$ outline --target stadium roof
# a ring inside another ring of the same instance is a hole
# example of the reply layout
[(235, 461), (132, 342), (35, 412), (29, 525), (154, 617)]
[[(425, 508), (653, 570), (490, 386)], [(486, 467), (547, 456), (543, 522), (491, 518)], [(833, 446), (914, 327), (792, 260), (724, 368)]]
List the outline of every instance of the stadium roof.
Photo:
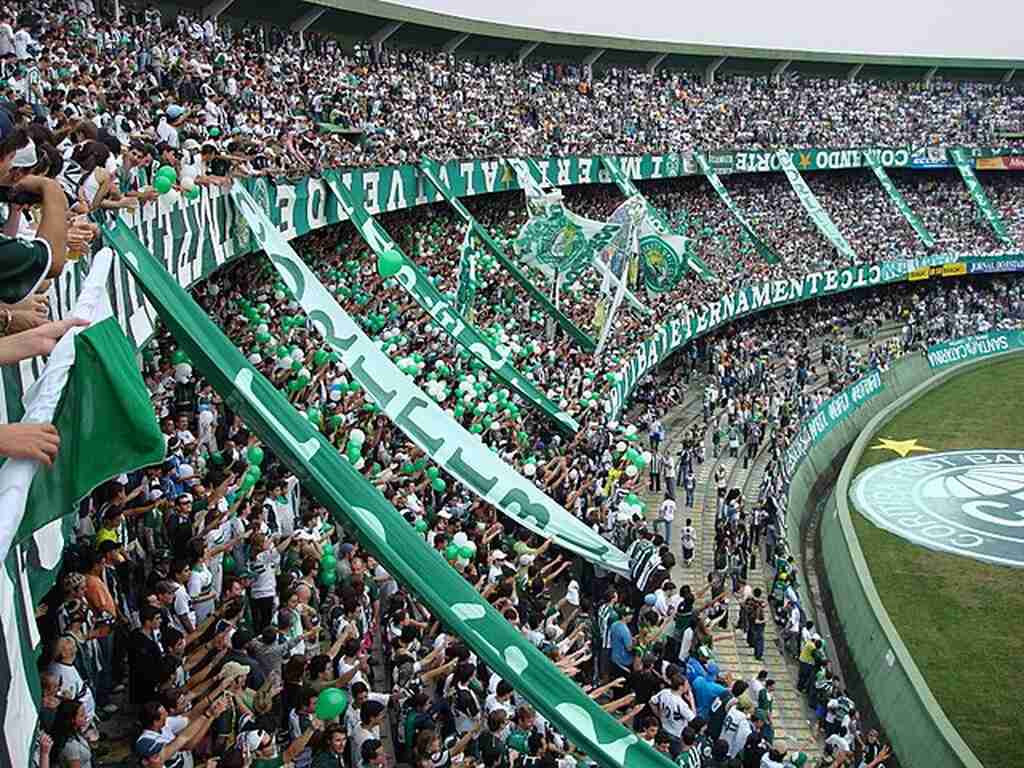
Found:
[[(179, 0), (178, 4), (211, 14), (220, 13), (232, 18), (267, 22), (297, 31), (306, 29), (350, 41), (371, 39), (395, 47), (446, 48), (462, 56), (486, 56), (534, 58), (558, 61), (593, 62), (596, 70), (614, 66), (659, 67), (713, 75), (734, 73), (767, 75), (793, 71), (810, 76), (919, 80), (939, 79), (1008, 82), (1024, 77), (1024, 59), (976, 58), (939, 56), (820, 52), (793, 49), (689, 43), (550, 30), (464, 17), (378, 0), (301, 0), (287, 4), (270, 0)], [(998, 30), (1002, 22), (1018, 27), (1011, 19), (976, 19), (969, 13), (962, 19), (964, 24), (980, 23), (985, 30)], [(835, 21), (832, 10), (824, 10), (822, 19), (806, 21), (810, 24)], [(422, 4), (438, 6), (437, 0), (413, 0)]]

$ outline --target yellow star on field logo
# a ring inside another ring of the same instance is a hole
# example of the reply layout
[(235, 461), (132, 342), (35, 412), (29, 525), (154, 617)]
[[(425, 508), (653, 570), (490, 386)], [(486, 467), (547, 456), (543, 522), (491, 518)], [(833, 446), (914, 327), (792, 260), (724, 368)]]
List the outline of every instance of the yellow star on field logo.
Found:
[(905, 458), (908, 454), (914, 451), (923, 452), (931, 452), (933, 449), (923, 446), (919, 446), (916, 439), (902, 440), (902, 441), (879, 438), (879, 445), (871, 446), (871, 450), (887, 450), (892, 451)]
[(810, 153), (799, 153), (799, 163), (802, 168), (806, 169), (810, 167), (812, 163)]

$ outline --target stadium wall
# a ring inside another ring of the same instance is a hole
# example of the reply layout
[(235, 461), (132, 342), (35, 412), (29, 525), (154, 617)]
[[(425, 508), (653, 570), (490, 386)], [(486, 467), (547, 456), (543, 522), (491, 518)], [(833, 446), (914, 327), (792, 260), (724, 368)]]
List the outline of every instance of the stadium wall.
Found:
[[(1003, 355), (993, 355), (941, 369), (931, 368), (924, 353), (901, 359), (881, 376), (880, 386), (871, 398), (858, 403), (842, 420), (814, 441), (791, 475), (787, 506), (787, 541), (792, 552), (801, 552), (801, 536), (817, 506), (814, 494), (817, 478), (829, 472), (852, 442), (853, 446), (844, 462), (832, 498), (826, 507), (819, 525), (820, 557), (846, 649), (856, 668), (856, 673), (903, 766), (925, 766), (929, 768), (981, 768), (981, 764), (960, 736), (935, 699), (884, 608), (876, 590), (851, 521), (848, 494), (853, 472), (876, 432), (895, 414), (955, 375), (975, 367), (987, 365)], [(814, 604), (801, 584), (801, 603), (807, 607)]]

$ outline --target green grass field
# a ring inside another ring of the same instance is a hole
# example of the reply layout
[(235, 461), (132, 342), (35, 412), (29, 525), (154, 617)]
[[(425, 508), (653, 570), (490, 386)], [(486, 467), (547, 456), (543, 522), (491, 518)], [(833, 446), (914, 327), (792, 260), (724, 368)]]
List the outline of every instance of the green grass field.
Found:
[[(990, 565), (968, 558), (931, 551), (876, 527), (856, 512), (852, 520), (882, 601), (940, 705), (982, 763), (990, 768), (1024, 765), (1024, 705), (1019, 698), (1024, 688), (1024, 570)], [(1024, 448), (1024, 409), (1020, 408), (1024, 385), (1024, 360), (1016, 357), (955, 378), (923, 397), (888, 423), (876, 436), (897, 440), (913, 439), (936, 451), (977, 448)], [(856, 472), (897, 457), (893, 452), (868, 450)], [(928, 758), (919, 755), (910, 758), (912, 763)]]

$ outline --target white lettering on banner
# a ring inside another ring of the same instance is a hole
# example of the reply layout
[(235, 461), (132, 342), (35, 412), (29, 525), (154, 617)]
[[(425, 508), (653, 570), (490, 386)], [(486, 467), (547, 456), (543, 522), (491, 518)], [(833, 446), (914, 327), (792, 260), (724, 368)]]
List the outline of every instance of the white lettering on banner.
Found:
[(395, 210), (406, 207), (406, 199), (403, 181), (400, 172), (396, 169), (390, 176), (390, 182), (387, 206), (388, 210)]
[(662, 178), (662, 167), (664, 159), (664, 155), (652, 155), (651, 158), (653, 165), (652, 173), (650, 175), (651, 178)]
[(770, 301), (771, 291), (771, 284), (767, 282), (763, 282), (752, 287), (752, 297), (751, 308), (756, 310), (764, 307), (768, 305)]
[(287, 239), (292, 239), (298, 235), (295, 225), (294, 208), (295, 207), (296, 195), (294, 187), (290, 185), (284, 185), (276, 187), (276, 205), (281, 224), (279, 227), (280, 234)]
[(481, 162), (481, 167), (486, 187), (486, 192), (491, 192), (496, 191), (499, 169), (499, 162), (492, 160)]
[(579, 182), (591, 181), (593, 170), (593, 160), (588, 157), (581, 157), (579, 160)]
[[(375, 214), (380, 212), (379, 196), (380, 184), (380, 171), (364, 171), (362, 175), (363, 189), (363, 203), (368, 213)], [(349, 188), (354, 189), (350, 184)]]
[(621, 174), (627, 179), (631, 179), (640, 177), (640, 171), (642, 158), (638, 156), (628, 156), (619, 159)]
[(571, 170), (572, 158), (559, 158), (557, 161), (557, 172), (558, 184), (561, 186), (571, 185), (573, 182), (571, 176)]
[(474, 184), (473, 178), (474, 174), (474, 163), (471, 161), (464, 161), (459, 163), (459, 170), (463, 183), (462, 188), (466, 197), (477, 194)]

